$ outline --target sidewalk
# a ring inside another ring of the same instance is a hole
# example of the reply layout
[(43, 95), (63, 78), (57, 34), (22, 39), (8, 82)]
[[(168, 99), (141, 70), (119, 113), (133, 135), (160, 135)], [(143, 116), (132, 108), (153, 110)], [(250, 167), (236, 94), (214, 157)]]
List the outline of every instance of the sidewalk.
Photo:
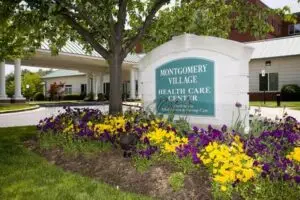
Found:
[[(282, 117), (285, 112), (290, 116), (294, 117), (295, 118), (299, 121), (300, 121), (300, 110), (293, 110), (288, 108), (282, 109), (284, 108), (276, 108), (260, 107), (261, 113), (262, 116), (265, 117), (273, 119), (275, 119), (277, 115), (277, 117), (282, 118)], [(255, 113), (255, 109), (259, 109), (259, 107), (252, 106), (251, 105), (250, 114), (254, 114)]]

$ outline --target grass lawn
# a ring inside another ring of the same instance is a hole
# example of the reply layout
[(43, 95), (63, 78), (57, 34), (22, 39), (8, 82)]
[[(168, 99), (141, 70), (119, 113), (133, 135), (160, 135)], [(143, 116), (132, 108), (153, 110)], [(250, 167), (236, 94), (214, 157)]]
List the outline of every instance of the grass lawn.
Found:
[(63, 170), (49, 163), (41, 157), (23, 147), (22, 141), (26, 138), (36, 135), (36, 128), (32, 126), (30, 127), (0, 128), (0, 199), (6, 200), (10, 199), (43, 200), (75, 200), (79, 199), (86, 200), (92, 199), (109, 200), (113, 199), (128, 200), (138, 199), (140, 200), (149, 198), (130, 193), (126, 193), (106, 184), (93, 180), (89, 178), (63, 171)]
[(75, 100), (65, 100), (67, 101), (61, 100), (63, 101), (32, 101), (28, 103), (32, 105), (45, 104), (58, 104), (62, 103), (60, 104), (71, 103), (79, 103), (83, 101)]
[(3, 112), (9, 111), (20, 110), (28, 108), (32, 108), (36, 106), (37, 105), (31, 105), (26, 103), (24, 104), (0, 104), (0, 113)]
[[(255, 106), (268, 107), (275, 107), (273, 108), (277, 107), (277, 102), (275, 101), (266, 101), (265, 105), (263, 101), (251, 101), (250, 104), (250, 106)], [(300, 103), (299, 101), (297, 102), (281, 102), (281, 107), (285, 107), (284, 106), (292, 109), (299, 110), (300, 110)]]

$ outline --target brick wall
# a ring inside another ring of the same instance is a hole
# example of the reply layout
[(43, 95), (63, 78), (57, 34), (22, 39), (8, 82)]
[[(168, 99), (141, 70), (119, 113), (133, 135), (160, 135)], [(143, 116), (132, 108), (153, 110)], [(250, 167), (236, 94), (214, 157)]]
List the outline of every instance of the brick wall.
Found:
[[(280, 17), (278, 16), (270, 16), (268, 19), (268, 23), (272, 25), (274, 28), (274, 32), (269, 33), (264, 39), (269, 39), (278, 37), (282, 36), (283, 24), (283, 23)], [(263, 38), (256, 38), (250, 35), (252, 34), (248, 33), (239, 33), (236, 29), (232, 29), (231, 33), (229, 35), (229, 39), (241, 42), (245, 42), (254, 41), (261, 39)], [(267, 8), (269, 7), (259, 0), (249, 0), (247, 1), (255, 4), (263, 8)]]
[[(289, 36), (288, 29), (289, 25), (294, 24), (290, 22), (283, 22), (281, 35), (279, 36), (284, 37)], [(300, 23), (300, 13), (298, 13), (297, 16), (298, 16), (297, 19), (297, 23)]]

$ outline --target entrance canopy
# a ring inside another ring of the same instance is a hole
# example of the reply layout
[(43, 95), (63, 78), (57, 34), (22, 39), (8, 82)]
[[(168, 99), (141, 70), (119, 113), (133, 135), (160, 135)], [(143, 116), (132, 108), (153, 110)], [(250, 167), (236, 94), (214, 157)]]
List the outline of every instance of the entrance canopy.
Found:
[[(28, 59), (22, 59), (21, 64), (25, 66), (62, 69), (77, 70), (83, 72), (93, 72), (98, 71), (109, 72), (108, 65), (105, 59), (94, 50), (90, 53), (86, 53), (82, 45), (76, 42), (68, 41), (64, 47), (61, 50), (58, 55), (52, 56), (49, 43), (43, 42), (40, 49), (36, 50), (36, 54)], [(139, 62), (140, 58), (137, 54), (129, 54), (125, 59), (123, 65), (123, 69), (128, 70), (132, 68), (136, 68), (136, 64)], [(7, 63), (11, 64), (14, 62), (7, 61)]]
[[(8, 64), (14, 64), (15, 68), (15, 88), (14, 101), (25, 101), (21, 93), (21, 65), (35, 67), (49, 68), (60, 69), (75, 70), (81, 72), (86, 73), (88, 81), (92, 77), (93, 82), (94, 80), (94, 85), (98, 85), (103, 79), (103, 74), (109, 73), (109, 69), (107, 61), (100, 55), (94, 50), (90, 53), (86, 53), (82, 45), (79, 44), (79, 43), (68, 41), (64, 47), (61, 50), (58, 55), (52, 56), (49, 44), (46, 42), (42, 43), (41, 48), (36, 51), (35, 55), (26, 59), (17, 59), (13, 61), (8, 60), (0, 63), (0, 102), (10, 102), (10, 100), (6, 94), (5, 67), (5, 62)], [(130, 85), (131, 91), (135, 90), (135, 79), (137, 71), (137, 65), (141, 57), (136, 54), (129, 54), (125, 59), (122, 66), (122, 70), (127, 73), (122, 74), (130, 74)], [(96, 96), (99, 92), (96, 86), (93, 90)], [(94, 98), (96, 101), (97, 97)], [(134, 92), (132, 92), (133, 96)]]

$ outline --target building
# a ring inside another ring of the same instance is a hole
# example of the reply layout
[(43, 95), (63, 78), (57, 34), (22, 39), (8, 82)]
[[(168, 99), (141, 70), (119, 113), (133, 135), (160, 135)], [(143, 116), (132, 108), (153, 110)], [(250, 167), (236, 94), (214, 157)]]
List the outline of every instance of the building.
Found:
[(296, 13), (293, 14), (295, 15), (297, 19), (297, 23), (295, 24), (288, 22), (283, 22), (282, 31), (282, 36), (288, 36), (299, 35), (300, 33), (300, 12)]
[(247, 44), (255, 49), (250, 62), (249, 69), (249, 88), (250, 100), (263, 100), (263, 93), (266, 93), (266, 100), (275, 100), (275, 95), (280, 92), (281, 88), (285, 85), (290, 84), (296, 84), (300, 86), (300, 35), (294, 35), (296, 36), (278, 38), (265, 40), (257, 41), (246, 43)]
[[(86, 95), (93, 94), (93, 99), (97, 100), (99, 92), (103, 94), (109, 92), (109, 67), (107, 61), (95, 51), (88, 53), (84, 50), (83, 46), (76, 42), (68, 41), (64, 47), (61, 50), (57, 56), (52, 56), (49, 44), (47, 42), (43, 42), (40, 49), (37, 49), (35, 55), (26, 59), (5, 60), (7, 61), (0, 62), (0, 102), (24, 102), (25, 100), (21, 93), (21, 65), (27, 66), (48, 68), (70, 70), (77, 71), (75, 72), (59, 71), (45, 78), (48, 80), (48, 84), (46, 84), (45, 93), (48, 88), (51, 81), (53, 82), (66, 79), (65, 85), (66, 85), (65, 91), (69, 94), (81, 93), (81, 91), (86, 91)], [(135, 54), (130, 54), (125, 58), (121, 67), (123, 76), (122, 79), (125, 90), (130, 96), (130, 98), (136, 98), (137, 93), (133, 91), (137, 89), (136, 79), (137, 75), (137, 64), (140, 59), (139, 55)], [(5, 69), (5, 63), (6, 64), (14, 64), (15, 68), (15, 93), (12, 99), (8, 98), (6, 94)], [(85, 81), (79, 78), (79, 77), (85, 76)], [(77, 77), (75, 83), (73, 79), (69, 77)]]
[[(103, 94), (107, 99), (109, 96), (110, 82), (110, 78), (108, 73), (100, 74), (97, 82), (97, 77), (93, 77), (93, 73), (83, 73), (78, 71), (68, 70), (64, 70), (60, 69), (52, 72), (46, 75), (42, 78), (45, 84), (45, 96), (49, 96), (48, 92), (50, 88), (51, 84), (57, 83), (55, 84), (63, 83), (64, 87), (63, 88), (64, 92), (63, 93), (64, 96), (69, 95), (76, 95), (87, 96), (94, 92), (94, 88), (97, 88), (96, 93), (99, 94)], [(137, 73), (133, 73), (133, 78), (135, 83), (133, 92), (131, 92), (130, 78), (131, 74), (127, 73), (123, 74), (123, 87), (122, 91), (125, 98), (138, 98), (138, 94)]]
[[(265, 38), (266, 39), (270, 39), (274, 38), (291, 36), (300, 34), (300, 12), (294, 14), (296, 17), (297, 22), (294, 24), (291, 22), (287, 22), (282, 19), (278, 16), (270, 16), (268, 19), (268, 23), (272, 25), (274, 29), (274, 32), (268, 33)], [(229, 35), (229, 39), (241, 42), (247, 42), (259, 40), (256, 38), (249, 33), (240, 33), (235, 29), (233, 27)], [(267, 8), (269, 7), (262, 2), (263, 1), (257, 0), (249, 0), (247, 1), (255, 4), (263, 8)]]
[[(251, 42), (245, 43), (255, 49), (249, 65), (249, 90), (250, 100), (263, 100), (263, 95), (265, 92), (267, 100), (275, 100), (276, 94), (280, 92), (281, 88), (285, 85), (290, 84), (298, 84), (300, 87), (300, 35), (295, 35), (295, 36), (276, 38)], [(47, 89), (49, 89), (49, 84), (56, 82), (61, 82), (65, 83), (65, 94), (76, 94), (89, 93), (85, 91), (93, 91), (87, 84), (89, 81), (92, 86), (92, 76), (87, 74), (74, 71), (62, 70), (56, 70), (42, 78), (45, 80)], [(131, 95), (130, 84), (131, 79), (128, 73), (125, 73), (123, 79), (123, 94), (128, 94), (133, 98), (138, 98), (138, 91), (137, 84), (138, 79), (137, 72), (134, 76), (135, 84), (135, 88), (133, 92), (136, 95)], [(109, 75), (107, 73), (103, 75), (102, 81), (98, 83), (97, 88), (99, 88), (98, 93), (102, 93), (108, 96), (109, 92)]]
[[(270, 16), (268, 19), (268, 23), (272, 25), (274, 28), (274, 32), (271, 32), (266, 35), (267, 40), (268, 39), (280, 37), (284, 36), (283, 34), (282, 36), (283, 20), (278, 16)], [(257, 39), (249, 33), (239, 33), (237, 29), (233, 28), (232, 29), (229, 35), (229, 39), (237, 41), (242, 42), (256, 41)], [(249, 2), (257, 5), (262, 8), (270, 8), (260, 0), (246, 0)]]

